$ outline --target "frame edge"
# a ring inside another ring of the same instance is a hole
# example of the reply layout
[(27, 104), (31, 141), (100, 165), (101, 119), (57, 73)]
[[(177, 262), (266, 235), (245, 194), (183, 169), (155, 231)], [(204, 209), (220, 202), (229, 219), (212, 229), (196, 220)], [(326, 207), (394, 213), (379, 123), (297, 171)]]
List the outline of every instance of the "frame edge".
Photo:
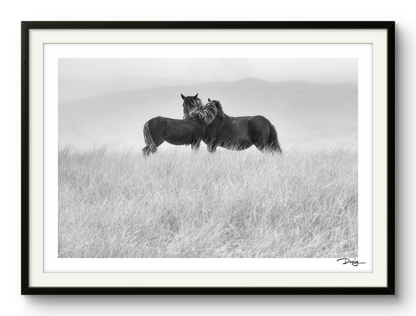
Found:
[(29, 118), (29, 27), (23, 22), (21, 22), (21, 294), (27, 293), (30, 288), (29, 283), (29, 123), (30, 125)]
[[(78, 22), (64, 21), (21, 21), (21, 28), (21, 295), (130, 295), (134, 294), (151, 295), (285, 295), (395, 295), (395, 21), (316, 21), (273, 21), (251, 22), (237, 21), (220, 21), (216, 22), (208, 21), (197, 22), (193, 21), (186, 22), (178, 21), (137, 22), (129, 21), (113, 22), (93, 21)], [(318, 29), (387, 29), (387, 74), (388, 78), (387, 87), (387, 109), (388, 113), (387, 130), (387, 212), (387, 286), (378, 288), (225, 288), (117, 288), (107, 287), (103, 288), (79, 287), (68, 288), (30, 287), (29, 280), (29, 152), (30, 146), (29, 123), (29, 29), (127, 29), (129, 28), (158, 29), (171, 28), (176, 29), (275, 29), (284, 28), (301, 29), (305, 28)], [(252, 290), (257, 289), (255, 294)]]

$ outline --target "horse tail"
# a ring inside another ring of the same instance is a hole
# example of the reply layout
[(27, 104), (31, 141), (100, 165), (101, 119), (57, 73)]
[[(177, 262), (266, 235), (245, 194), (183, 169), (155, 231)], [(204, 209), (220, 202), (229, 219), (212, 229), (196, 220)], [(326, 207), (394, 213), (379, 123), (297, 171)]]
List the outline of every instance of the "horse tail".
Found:
[(145, 143), (149, 148), (151, 152), (155, 152), (157, 148), (156, 144), (153, 139), (150, 132), (149, 125), (149, 121), (147, 121), (144, 126), (143, 131)]
[(282, 153), (282, 150), (278, 141), (278, 136), (275, 128), (273, 124), (269, 123), (270, 131), (268, 146), (269, 150), (272, 151), (277, 151), (278, 153)]

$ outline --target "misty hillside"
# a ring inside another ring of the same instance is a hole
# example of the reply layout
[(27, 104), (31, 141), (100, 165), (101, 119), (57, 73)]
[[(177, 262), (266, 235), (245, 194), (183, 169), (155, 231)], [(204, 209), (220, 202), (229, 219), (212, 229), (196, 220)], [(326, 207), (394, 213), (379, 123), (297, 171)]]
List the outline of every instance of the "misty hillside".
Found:
[(218, 82), (176, 86), (120, 92), (103, 96), (69, 101), (59, 103), (59, 146), (69, 145), (82, 148), (103, 145), (140, 148), (144, 146), (142, 131), (145, 122), (155, 116), (161, 116), (182, 119), (182, 100), (180, 94), (191, 95), (198, 93), (205, 103), (208, 98), (220, 100), (225, 113), (232, 116), (263, 115), (275, 125), (283, 148), (294, 145), (353, 147), (357, 146), (358, 126), (358, 96), (357, 83), (329, 84), (316, 84), (305, 82), (287, 82), (275, 83), (252, 79), (245, 79), (228, 83)]

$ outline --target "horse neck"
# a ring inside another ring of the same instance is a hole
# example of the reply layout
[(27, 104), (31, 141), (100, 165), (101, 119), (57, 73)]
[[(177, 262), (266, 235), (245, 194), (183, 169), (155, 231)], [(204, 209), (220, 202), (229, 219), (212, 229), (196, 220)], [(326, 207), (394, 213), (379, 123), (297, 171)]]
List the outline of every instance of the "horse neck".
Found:
[(205, 126), (209, 125), (205, 120), (198, 117), (193, 117), (195, 118), (191, 118), (192, 121), (196, 123), (197, 126), (207, 127)]
[(225, 114), (223, 110), (221, 109), (218, 110), (215, 120), (216, 118), (217, 120), (217, 118), (221, 120), (228, 118), (229, 116)]

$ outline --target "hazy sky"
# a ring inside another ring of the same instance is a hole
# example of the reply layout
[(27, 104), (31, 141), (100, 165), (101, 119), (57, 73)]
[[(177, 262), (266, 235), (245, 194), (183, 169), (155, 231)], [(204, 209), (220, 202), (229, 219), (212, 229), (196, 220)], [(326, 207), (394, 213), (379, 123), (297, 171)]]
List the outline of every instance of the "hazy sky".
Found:
[(76, 80), (81, 79), (102, 79), (131, 77), (159, 79), (186, 79), (190, 78), (202, 81), (224, 81), (235, 80), (250, 77), (273, 81), (299, 80), (320, 83), (327, 83), (351, 81), (357, 81), (357, 59), (254, 59), (235, 58), (231, 59), (156, 59), (86, 59), (60, 59), (59, 70), (59, 78)]
[(73, 58), (69, 59), (59, 59), (59, 100), (62, 101), (111, 93), (122, 91), (144, 89), (162, 86), (170, 86), (186, 84), (195, 84), (207, 82), (233, 81), (249, 77), (275, 82), (298, 80), (321, 83), (358, 82), (358, 59), (329, 58), (323, 59), (300, 58), (252, 59), (236, 58), (228, 59), (224, 58), (208, 59), (167, 59), (159, 58), (151, 59), (147, 58), (143, 59), (117, 58), (118, 59), (98, 58), (91, 59), (85, 58)]

